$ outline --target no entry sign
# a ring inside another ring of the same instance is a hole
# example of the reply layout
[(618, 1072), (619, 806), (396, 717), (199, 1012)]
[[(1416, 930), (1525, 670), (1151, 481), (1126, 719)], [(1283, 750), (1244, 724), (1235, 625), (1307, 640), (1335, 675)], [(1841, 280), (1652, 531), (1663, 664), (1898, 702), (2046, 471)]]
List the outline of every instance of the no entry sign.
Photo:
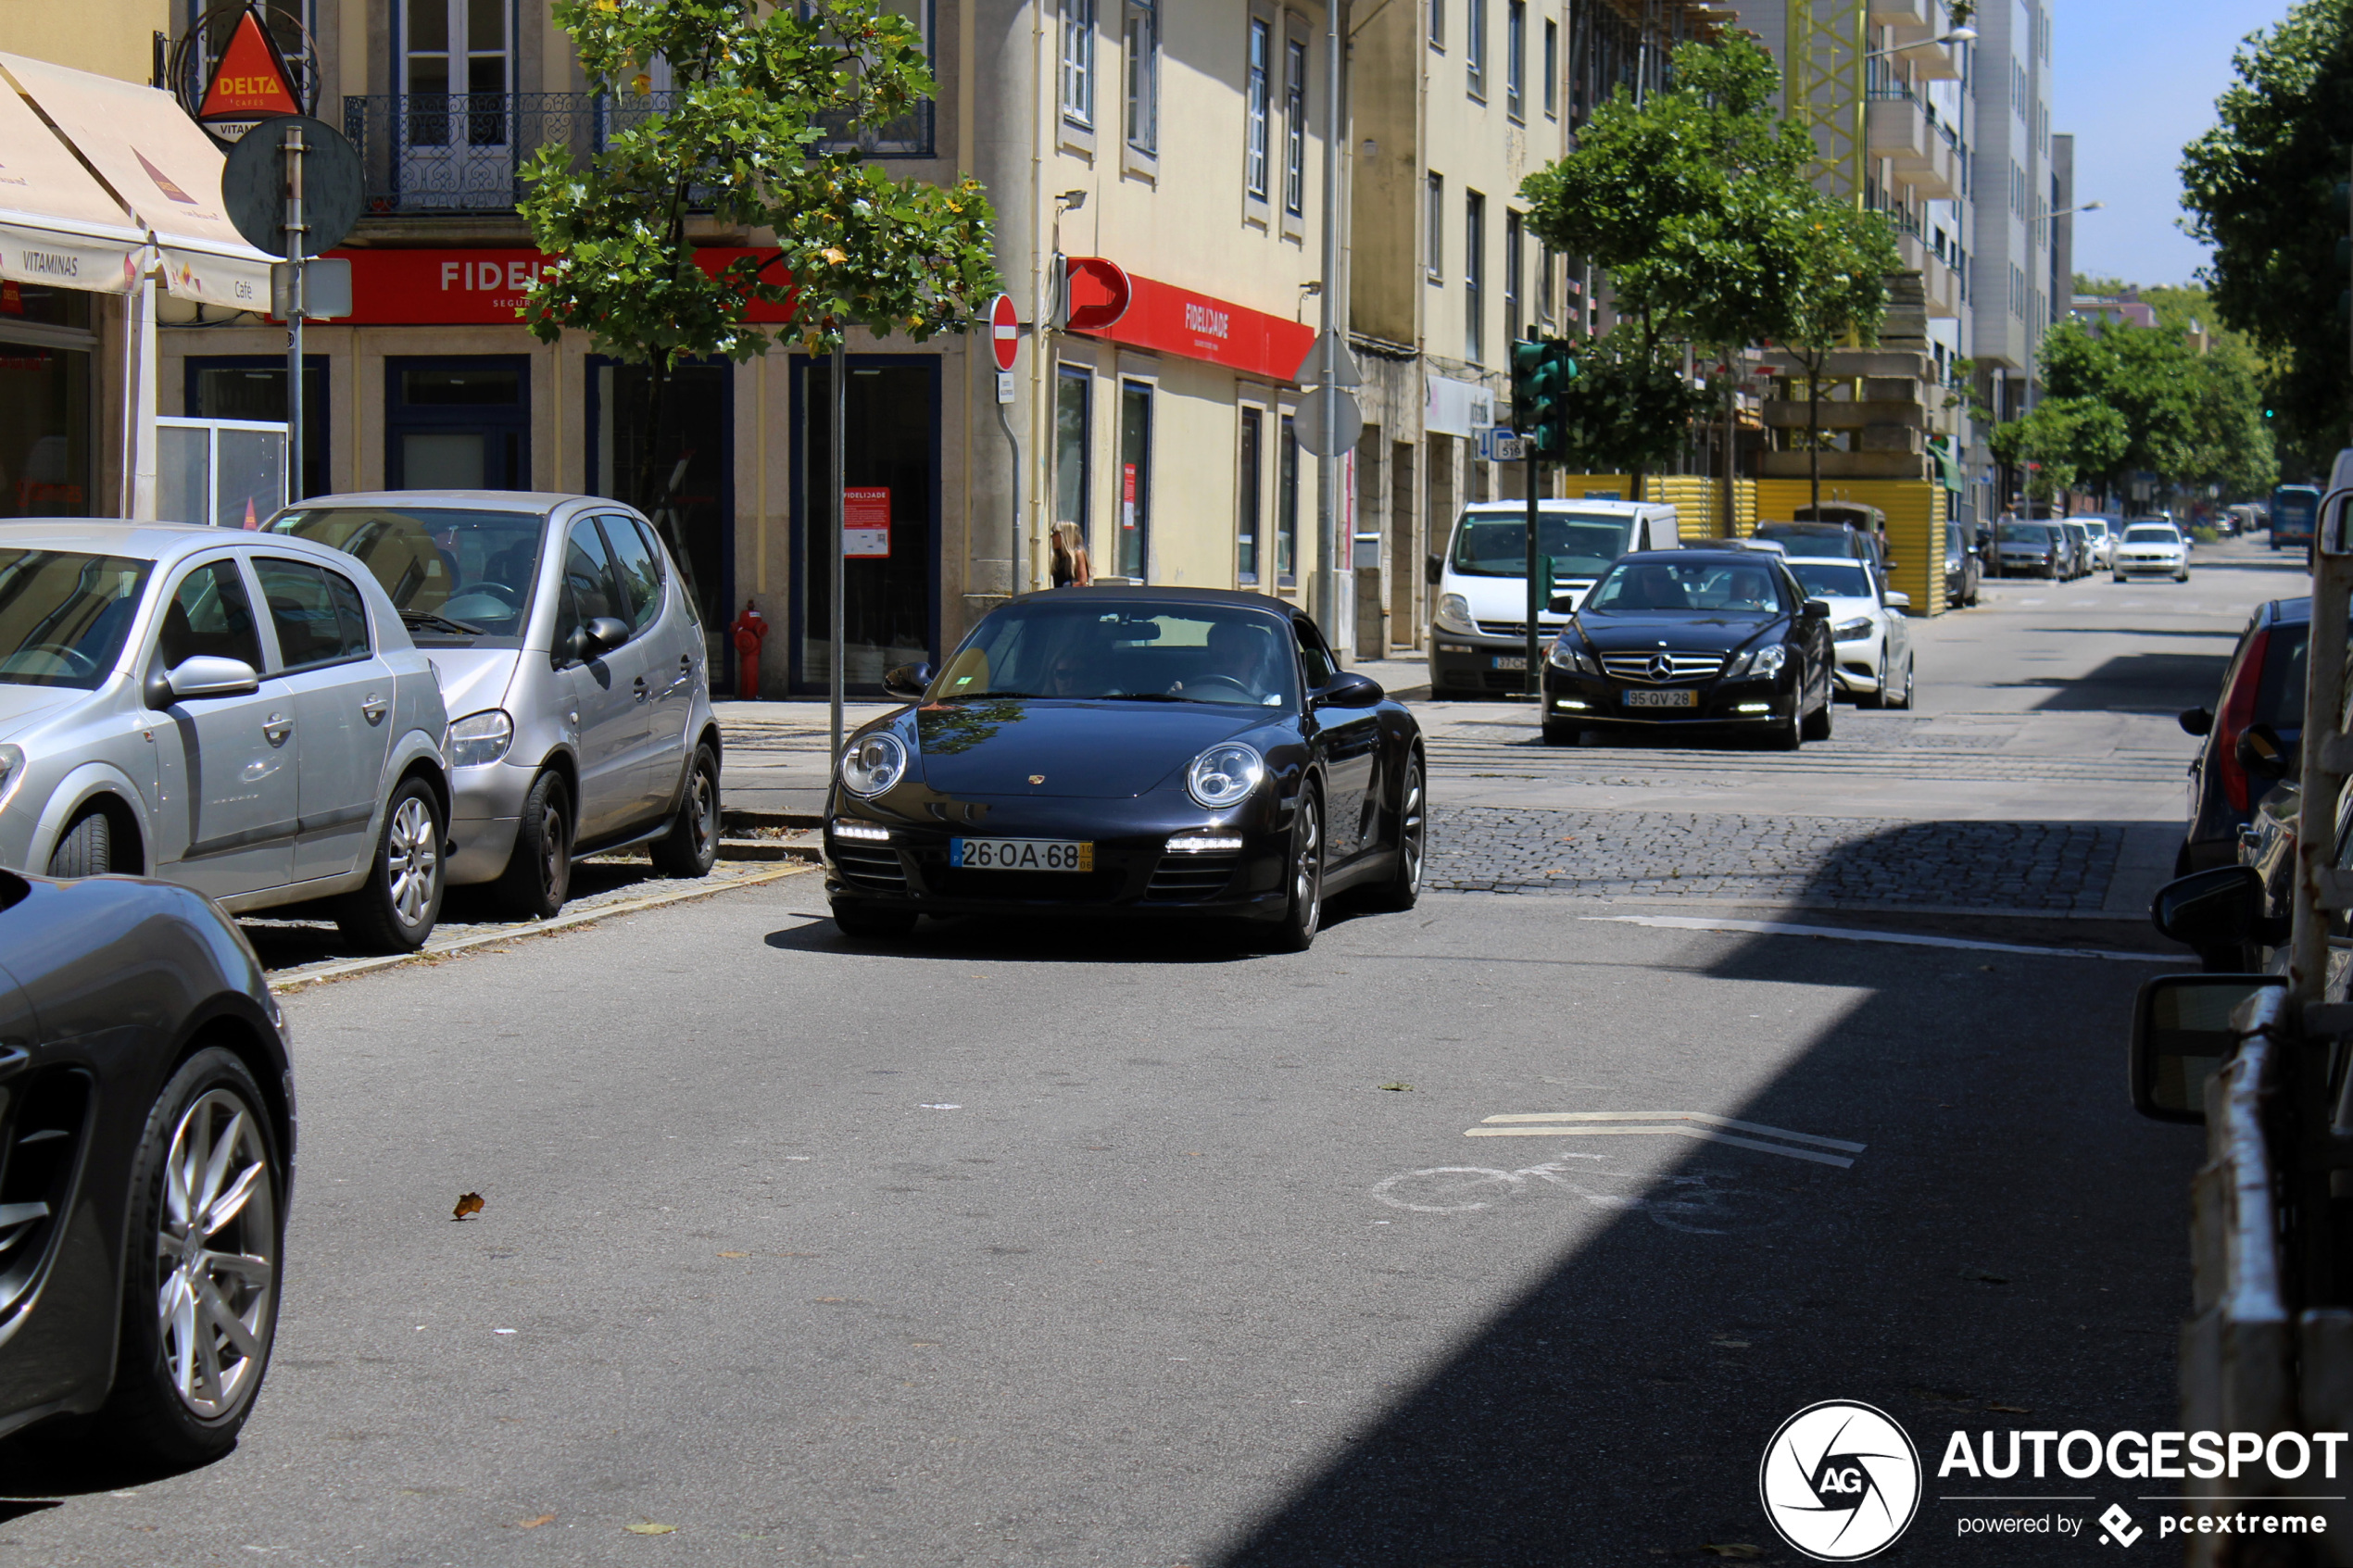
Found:
[(988, 313), (992, 348), (999, 371), (1010, 372), (1014, 367), (1017, 355), (1019, 327), (1016, 311), (1010, 295), (1000, 293), (992, 303)]

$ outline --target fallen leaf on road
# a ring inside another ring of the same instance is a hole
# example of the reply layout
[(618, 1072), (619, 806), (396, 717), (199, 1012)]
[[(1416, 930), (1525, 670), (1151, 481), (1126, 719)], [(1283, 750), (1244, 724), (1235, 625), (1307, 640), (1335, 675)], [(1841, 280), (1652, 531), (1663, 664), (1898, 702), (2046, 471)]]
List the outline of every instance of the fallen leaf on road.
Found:
[(453, 1210), (453, 1219), (461, 1221), (472, 1214), (482, 1211), (484, 1207), (484, 1200), (479, 1194), (469, 1192), (460, 1197)]
[(1705, 1543), (1698, 1549), (1722, 1558), (1750, 1560), (1761, 1557), (1762, 1549), (1755, 1545), (1744, 1543), (1727, 1543), (1723, 1544)]
[(732, 1259), (740, 1259), (749, 1257), (749, 1252), (739, 1251), (721, 1251), (716, 1255), (722, 1258)]
[(2005, 1413), (2028, 1414), (2032, 1413), (2032, 1409), (2003, 1404), (1989, 1403), (1983, 1408), (1988, 1411)]
[(515, 1527), (522, 1529), (535, 1528), (554, 1521), (557, 1516), (552, 1513), (547, 1513), (517, 1522)]
[(674, 1533), (675, 1527), (667, 1524), (643, 1521), (623, 1526), (625, 1532), (645, 1536), (653, 1536)]
[(1395, 1092), (1410, 1092), (1414, 1086), (1409, 1084), (1399, 1082), (1390, 1082), (1377, 1085), (1380, 1090)]

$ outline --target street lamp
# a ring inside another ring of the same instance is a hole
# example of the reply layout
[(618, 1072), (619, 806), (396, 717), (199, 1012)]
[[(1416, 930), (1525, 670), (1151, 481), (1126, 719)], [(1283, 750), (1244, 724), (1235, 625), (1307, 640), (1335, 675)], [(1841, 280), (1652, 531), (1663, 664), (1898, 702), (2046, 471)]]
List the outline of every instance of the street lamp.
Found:
[(1964, 26), (1940, 35), (1925, 40), (1866, 53), (1860, 57), (1866, 60), (1878, 58), (1928, 45), (1950, 44), (1963, 44), (1975, 41), (1979, 35), (1974, 28)]
[(2105, 205), (2104, 201), (2096, 200), (2075, 207), (2046, 214), (2031, 221), (2038, 223), (2060, 217), (2104, 209)]

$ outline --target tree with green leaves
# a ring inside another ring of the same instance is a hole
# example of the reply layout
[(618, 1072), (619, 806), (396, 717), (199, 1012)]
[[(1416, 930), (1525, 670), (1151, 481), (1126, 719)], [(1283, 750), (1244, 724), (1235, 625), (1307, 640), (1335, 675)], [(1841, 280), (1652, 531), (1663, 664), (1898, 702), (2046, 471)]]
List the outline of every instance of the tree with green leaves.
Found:
[(2353, 408), (2353, 374), (2346, 349), (2347, 324), (2338, 304), (2349, 280), (2336, 250), (2347, 220), (2332, 195), (2353, 166), (2353, 0), (2299, 0), (2276, 25), (2249, 35), (2233, 58), (2235, 80), (2216, 103), (2218, 123), (2186, 146), (2181, 167), (2189, 232), (2214, 246), (2205, 276), (2221, 320), (2247, 335), (2273, 366), (2269, 391), (2287, 444), (2305, 453), (2326, 454), (2342, 445)]
[(1579, 345), (1577, 354), (1579, 374), (1564, 383), (1560, 397), (1566, 445), (1559, 459), (1588, 472), (1626, 471), (1633, 480), (1633, 498), (1641, 499), (1642, 476), (1671, 458), (1692, 423), (1707, 412), (1719, 394), (1704, 385), (1695, 386), (1680, 369), (1680, 357), (1666, 357), (1630, 322), (1607, 334)]
[(2082, 463), (2075, 477), (2096, 482), (2105, 494), (2120, 491), (2133, 471), (2154, 472), (2169, 488), (2217, 484), (2237, 495), (2262, 495), (2277, 475), (2269, 433), (2263, 428), (2258, 366), (2246, 345), (2232, 339), (2214, 342), (2203, 353), (2186, 335), (2186, 319), (2162, 320), (2160, 326), (2142, 327), (2124, 322), (2062, 322), (2045, 336), (2039, 358), (2047, 401), (2089, 403), (2117, 414), (2126, 436), (2109, 461)]
[(2111, 474), (2125, 453), (2130, 438), (2124, 416), (2114, 408), (2089, 397), (2047, 397), (2021, 419), (1995, 425), (1988, 441), (1998, 462), (2025, 470), (2027, 493), (2035, 499), (2047, 500), (2065, 496), (2084, 476)]
[(1782, 335), (1786, 349), (1804, 370), (1807, 391), (1810, 501), (1818, 515), (1820, 503), (1820, 453), (1826, 445), (1820, 424), (1821, 392), (1830, 356), (1849, 343), (1865, 348), (1876, 345), (1888, 303), (1887, 275), (1900, 269), (1901, 259), (1892, 230), (1884, 216), (1829, 198), (1808, 189), (1813, 199), (1792, 212), (1777, 236), (1788, 260), (1790, 280), (1784, 307), (1789, 323)]
[[(820, 0), (805, 7), (723, 0), (554, 0), (554, 19), (573, 41), (590, 89), (626, 104), (629, 88), (658, 60), (667, 62), (676, 87), (655, 113), (622, 118), (601, 151), (583, 163), (563, 144), (544, 145), (522, 172), (528, 194), (519, 206), (540, 249), (557, 257), (521, 308), (539, 339), (553, 343), (566, 327), (587, 332), (597, 351), (648, 370), (631, 499), (653, 510), (665, 394), (681, 361), (716, 356), (740, 363), (769, 350), (774, 333), (813, 353), (837, 346), (851, 327), (917, 340), (967, 330), (998, 285), (992, 253), (992, 210), (979, 184), (967, 177), (948, 187), (892, 178), (846, 144), (858, 129), (884, 125), (937, 91), (918, 33), (874, 0)], [(698, 264), (688, 217), (773, 236), (772, 244), (709, 270)], [(786, 314), (784, 324), (762, 327), (748, 320), (755, 305)]]

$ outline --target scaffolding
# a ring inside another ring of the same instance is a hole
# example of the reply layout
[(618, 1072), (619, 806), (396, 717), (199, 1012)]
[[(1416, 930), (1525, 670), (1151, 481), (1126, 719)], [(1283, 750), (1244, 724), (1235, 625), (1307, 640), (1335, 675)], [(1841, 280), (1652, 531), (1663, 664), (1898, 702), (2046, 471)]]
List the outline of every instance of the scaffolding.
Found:
[(1864, 78), (1868, 17), (1865, 0), (1788, 0), (1787, 89), (1789, 116), (1813, 137), (1820, 162), (1817, 183), (1829, 195), (1861, 202), (1865, 196), (1867, 93)]

